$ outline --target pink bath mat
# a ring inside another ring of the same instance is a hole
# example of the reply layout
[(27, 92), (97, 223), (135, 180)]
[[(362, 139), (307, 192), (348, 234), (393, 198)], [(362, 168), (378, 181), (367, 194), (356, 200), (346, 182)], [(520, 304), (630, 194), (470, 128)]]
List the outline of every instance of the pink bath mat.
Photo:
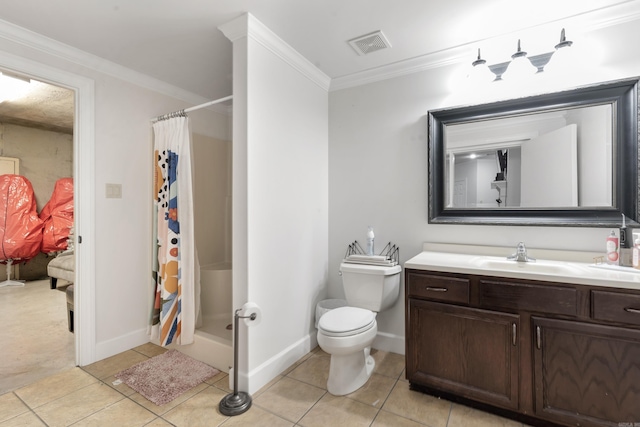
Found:
[(176, 350), (170, 350), (164, 353), (137, 364), (116, 374), (115, 377), (149, 400), (157, 405), (162, 405), (170, 402), (185, 392), (221, 372), (204, 363), (194, 359)]

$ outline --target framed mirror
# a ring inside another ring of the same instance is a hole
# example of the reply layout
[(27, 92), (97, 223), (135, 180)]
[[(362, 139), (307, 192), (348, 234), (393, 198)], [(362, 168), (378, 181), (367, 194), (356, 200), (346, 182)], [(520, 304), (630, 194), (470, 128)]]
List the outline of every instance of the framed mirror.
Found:
[(480, 105), (434, 110), (428, 113), (429, 139), (428, 144), (429, 178), (429, 223), (612, 227), (620, 225), (623, 213), (629, 225), (638, 225), (639, 182), (638, 177), (638, 79), (627, 79), (559, 92)]

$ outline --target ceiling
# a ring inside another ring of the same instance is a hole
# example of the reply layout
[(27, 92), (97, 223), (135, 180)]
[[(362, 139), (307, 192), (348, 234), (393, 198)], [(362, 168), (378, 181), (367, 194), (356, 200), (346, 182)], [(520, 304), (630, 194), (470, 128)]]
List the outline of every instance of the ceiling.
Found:
[(8, 123), (64, 133), (72, 133), (74, 122), (74, 94), (71, 90), (32, 80), (30, 91), (25, 97), (12, 101), (7, 101), (0, 103), (0, 123)]
[[(209, 99), (230, 95), (232, 91), (231, 42), (219, 31), (218, 27), (248, 12), (314, 64), (334, 82), (417, 60), (425, 60), (444, 53), (469, 53), (491, 40), (507, 37), (513, 42), (522, 32), (551, 24), (558, 29), (544, 41), (547, 52), (559, 39), (559, 28), (616, 10), (638, 9), (640, 0), (550, 0), (521, 1), (505, 0), (235, 0), (128, 0), (59, 0), (55, 1), (31, 0), (12, 1), (0, 0), (0, 19), (11, 23)], [(360, 57), (347, 41), (381, 29), (392, 46)], [(492, 52), (490, 46), (483, 46), (483, 55), (490, 63), (508, 60), (512, 51)], [(527, 40), (523, 48), (534, 54), (539, 41)], [(0, 115), (5, 114), (0, 104)]]

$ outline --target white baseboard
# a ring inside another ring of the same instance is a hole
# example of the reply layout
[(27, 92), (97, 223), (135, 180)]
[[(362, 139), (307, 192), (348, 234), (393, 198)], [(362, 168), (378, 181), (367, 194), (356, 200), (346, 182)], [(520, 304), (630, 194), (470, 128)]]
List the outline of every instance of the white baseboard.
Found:
[(143, 328), (125, 335), (105, 341), (96, 343), (95, 352), (95, 362), (147, 343), (151, 340), (147, 332), (146, 328)]
[[(312, 350), (317, 346), (317, 333), (314, 331), (250, 371), (248, 375), (248, 392), (253, 394)], [(101, 360), (144, 344), (150, 341), (146, 328), (106, 341), (96, 343), (96, 361)], [(405, 342), (404, 337), (386, 333), (379, 332), (372, 347), (379, 350), (401, 354), (405, 354)]]
[(270, 381), (292, 365), (308, 353), (317, 346), (317, 333), (314, 331), (274, 356), (249, 372), (248, 377), (248, 389), (250, 394), (259, 390)]
[[(259, 390), (270, 381), (292, 365), (317, 346), (317, 334), (315, 331), (274, 356), (256, 368), (251, 370), (248, 375), (248, 389), (250, 394), (254, 393)], [(373, 345), (373, 348), (384, 351), (405, 355), (405, 338), (402, 336), (379, 332)], [(246, 378), (239, 378), (239, 382), (245, 383)]]

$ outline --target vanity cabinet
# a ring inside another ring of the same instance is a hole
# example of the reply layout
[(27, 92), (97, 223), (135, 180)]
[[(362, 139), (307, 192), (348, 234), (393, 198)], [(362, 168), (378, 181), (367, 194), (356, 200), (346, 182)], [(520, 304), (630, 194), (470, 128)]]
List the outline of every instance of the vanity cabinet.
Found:
[(519, 316), (515, 315), (420, 300), (415, 299), (410, 302), (411, 323), (410, 330), (421, 331), (420, 339), (411, 345), (411, 356), (407, 361), (407, 369), (417, 382), (486, 403), (493, 403), (506, 408), (518, 409), (518, 373), (519, 347), (517, 343), (517, 332), (519, 328)]
[(530, 424), (569, 426), (616, 426), (640, 422), (640, 291), (582, 285), (420, 270), (407, 268), (405, 272), (406, 304), (406, 356), (407, 378), (413, 388), (493, 409), (501, 415), (519, 419)]
[(536, 338), (534, 354), (535, 384), (535, 414), (542, 418), (561, 421), (569, 425), (581, 426), (594, 425), (632, 425), (640, 421), (640, 330), (586, 323), (533, 317), (533, 322)]

